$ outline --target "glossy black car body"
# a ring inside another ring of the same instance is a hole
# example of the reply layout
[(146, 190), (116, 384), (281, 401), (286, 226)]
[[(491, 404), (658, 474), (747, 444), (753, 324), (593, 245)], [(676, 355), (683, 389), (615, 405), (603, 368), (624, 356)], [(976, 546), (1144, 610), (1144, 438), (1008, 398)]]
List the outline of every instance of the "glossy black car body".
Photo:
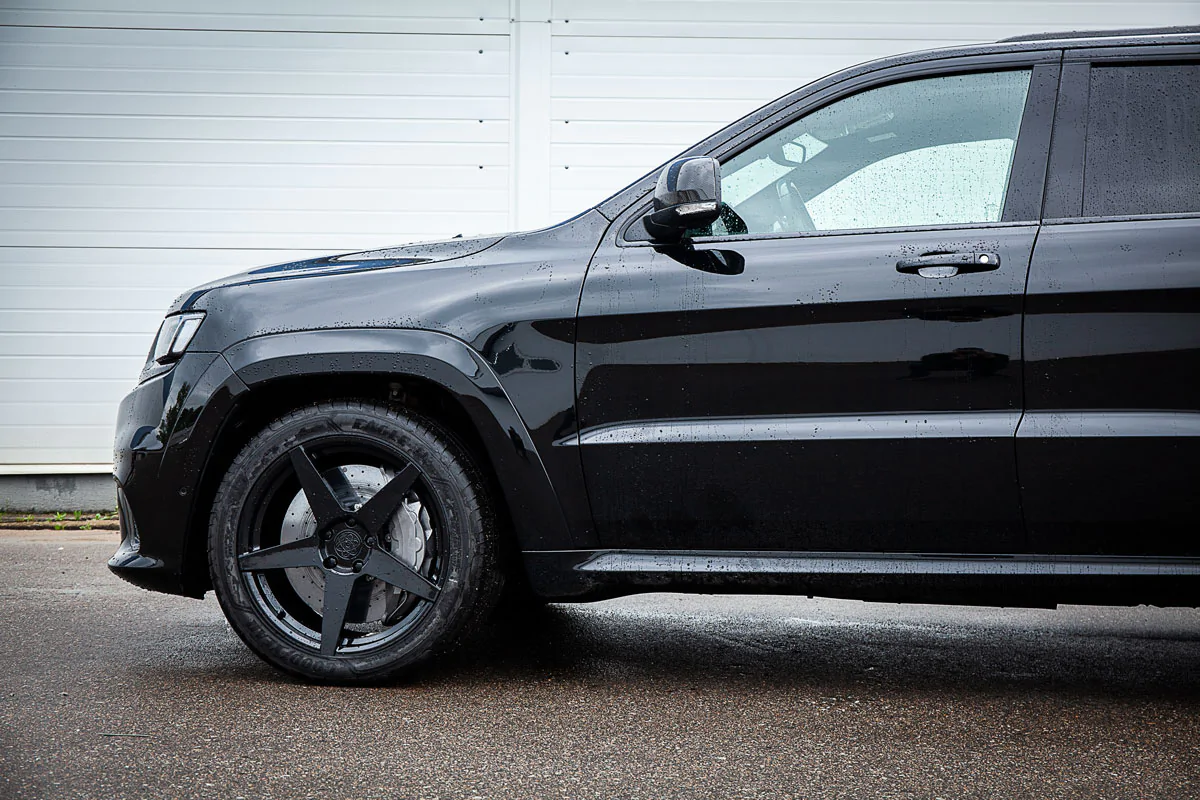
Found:
[[(871, 87), (918, 77), (1021, 68), (1032, 76), (1002, 215), (995, 223), (830, 233), (703, 236), (681, 246), (650, 242), (642, 231), (657, 170), (575, 218), (546, 230), (345, 255), (254, 270), (182, 295), (169, 312), (204, 311), (207, 316), (185, 354), (171, 366), (151, 365), (121, 407), (115, 455), (125, 540), (109, 565), (123, 577), (146, 588), (199, 597), (210, 588), (204, 542), (215, 489), (237, 451), (267, 421), (290, 409), (324, 399), (365, 398), (422, 409), (456, 431), (492, 470), (533, 590), (548, 599), (590, 599), (639, 590), (774, 591), (879, 599), (1042, 605), (1064, 602), (1198, 604), (1200, 584), (1197, 484), (1200, 460), (1200, 210), (1135, 216), (1088, 213), (1084, 191), (1090, 70), (1107, 63), (1197, 63), (1200, 33), (1180, 30), (1112, 36), (1067, 35), (904, 55), (847, 69), (787, 95), (686, 151), (724, 159), (799, 115)], [(933, 281), (897, 269), (913, 255), (964, 251), (1000, 256), (994, 270)]]

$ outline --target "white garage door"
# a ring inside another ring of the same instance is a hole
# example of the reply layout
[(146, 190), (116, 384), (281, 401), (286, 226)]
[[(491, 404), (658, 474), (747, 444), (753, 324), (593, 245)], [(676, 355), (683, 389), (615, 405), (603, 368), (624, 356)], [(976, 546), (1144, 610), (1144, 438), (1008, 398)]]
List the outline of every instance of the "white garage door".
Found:
[[(408, 5), (361, 2), (256, 3), (208, 0), (141, 3), (148, 11), (105, 12), (120, 4), (100, 2), (59, 3), (59, 10), (0, 10), (0, 318), (0, 462), (13, 471), (31, 471), (27, 465), (96, 464), (108, 469), (116, 405), (135, 379), (164, 309), (184, 288), (252, 265), (478, 230), (505, 230), (509, 223), (509, 25), (507, 0), (470, 0)], [(272, 15), (246, 13), (255, 5), (282, 9)]]
[(993, 1), (795, 0), (443, 0), (428, 2), (213, 0), (8, 0), (0, 10), (0, 407), (0, 473), (108, 470), (116, 404), (133, 382), (165, 306), (187, 286), (257, 264), (448, 235), (537, 226), (583, 209), (705, 135), (763, 103), (834, 69), (890, 53), (1046, 30), (1200, 23), (1200, 5), (1191, 0), (1131, 3)]

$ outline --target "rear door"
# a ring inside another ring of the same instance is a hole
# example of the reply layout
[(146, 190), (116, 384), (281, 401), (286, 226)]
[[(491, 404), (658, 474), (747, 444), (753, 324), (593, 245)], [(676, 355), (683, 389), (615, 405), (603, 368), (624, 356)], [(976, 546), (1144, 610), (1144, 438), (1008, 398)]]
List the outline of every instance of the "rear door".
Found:
[(614, 238), (601, 244), (586, 277), (578, 322), (577, 375), (581, 457), (601, 544), (624, 548), (811, 551), (1020, 552), (1024, 545), (1013, 440), (1021, 410), (1021, 304), (1040, 210), (1051, 117), (1058, 76), (1058, 52), (948, 61), (882, 73), (855, 89), (844, 89), (719, 152), (727, 217), (684, 247), (655, 246), (645, 240), (638, 207), (614, 225)]
[(1026, 412), (1018, 431), (1017, 448), (1024, 510), (1034, 552), (1070, 554), (1200, 555), (1200, 215), (1200, 47), (1109, 48), (1067, 55), (1063, 73), (1047, 191), (1046, 220), (1036, 246), (1029, 279), (1025, 324)]

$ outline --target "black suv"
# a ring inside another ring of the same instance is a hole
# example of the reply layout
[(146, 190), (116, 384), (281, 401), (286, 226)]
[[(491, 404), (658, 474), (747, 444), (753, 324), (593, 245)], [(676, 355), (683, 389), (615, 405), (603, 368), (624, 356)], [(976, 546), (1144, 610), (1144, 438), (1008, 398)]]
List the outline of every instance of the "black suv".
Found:
[(648, 590), (785, 592), (878, 600), (1049, 606), (1060, 603), (1200, 605), (1200, 28), (1049, 35), (886, 58), (825, 77), (736, 122), (579, 216), (543, 231), (397, 247), (261, 268), (185, 292), (168, 312), (138, 386), (121, 407), (114, 460), (124, 540), (109, 566), (123, 578), (150, 589), (198, 597), (212, 587), (235, 630), (261, 656), (284, 670), (319, 680), (376, 680), (395, 675), (483, 629), (505, 595), (572, 602)]

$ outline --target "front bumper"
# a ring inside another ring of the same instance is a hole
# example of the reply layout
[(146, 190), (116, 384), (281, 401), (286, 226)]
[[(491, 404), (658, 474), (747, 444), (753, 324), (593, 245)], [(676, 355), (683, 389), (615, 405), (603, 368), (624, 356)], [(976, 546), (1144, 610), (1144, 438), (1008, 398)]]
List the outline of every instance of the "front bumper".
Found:
[(142, 382), (120, 403), (114, 452), (114, 478), (117, 483), (122, 542), (108, 564), (113, 573), (138, 586), (161, 592), (201, 597), (209, 586), (204, 557), (204, 523), (193, 518), (206, 464), (221, 426), (235, 400), (245, 387), (222, 356), (215, 353), (187, 353), (168, 371)]

